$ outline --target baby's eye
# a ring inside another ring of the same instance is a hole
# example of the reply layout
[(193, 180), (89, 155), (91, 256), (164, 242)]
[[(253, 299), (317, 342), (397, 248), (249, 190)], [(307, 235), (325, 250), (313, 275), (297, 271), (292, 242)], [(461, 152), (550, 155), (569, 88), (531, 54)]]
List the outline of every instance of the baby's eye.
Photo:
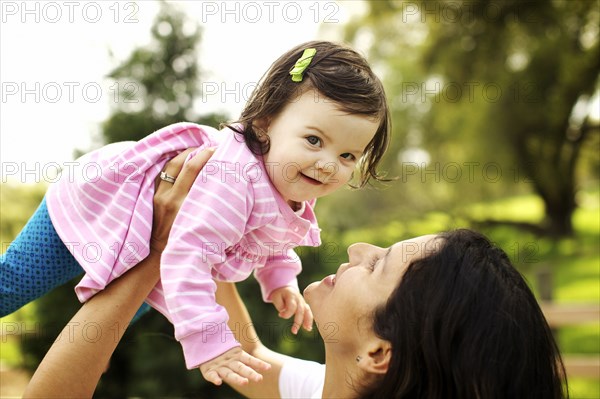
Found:
[(340, 155), (342, 156), (341, 157), (347, 160), (355, 160), (356, 158), (353, 154), (349, 153), (344, 153)]
[(321, 139), (316, 136), (312, 135), (307, 137), (306, 136), (306, 140), (312, 145), (320, 145)]

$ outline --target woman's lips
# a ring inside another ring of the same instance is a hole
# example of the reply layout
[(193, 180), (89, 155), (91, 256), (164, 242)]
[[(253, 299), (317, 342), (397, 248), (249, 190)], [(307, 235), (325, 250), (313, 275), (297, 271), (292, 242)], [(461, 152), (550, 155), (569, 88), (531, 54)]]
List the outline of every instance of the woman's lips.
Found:
[(336, 275), (334, 274), (327, 276), (322, 280), (324, 284), (332, 287), (335, 285)]

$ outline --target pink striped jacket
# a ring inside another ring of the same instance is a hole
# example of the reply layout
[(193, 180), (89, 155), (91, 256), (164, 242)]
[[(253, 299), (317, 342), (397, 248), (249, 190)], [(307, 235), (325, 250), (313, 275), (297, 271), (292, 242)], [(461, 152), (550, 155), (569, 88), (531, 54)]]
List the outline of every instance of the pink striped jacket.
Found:
[(82, 303), (148, 256), (153, 212), (152, 202), (155, 178), (168, 160), (186, 148), (218, 146), (210, 161), (196, 179), (177, 216), (161, 259), (161, 278), (148, 297), (147, 302), (167, 317), (174, 325), (176, 338), (182, 345), (187, 367), (194, 368), (238, 345), (227, 325), (228, 317), (225, 310), (215, 302), (215, 280), (236, 282), (245, 279), (253, 272), (260, 284), (265, 302), (274, 289), (285, 286), (297, 286), (296, 276), (301, 270), (300, 260), (293, 250), (298, 245), (320, 246), (320, 233), (313, 209), (316, 200), (307, 201), (300, 211), (294, 212), (271, 184), (261, 157), (253, 154), (240, 136), (228, 128), (222, 131), (190, 123), (178, 123), (161, 129), (139, 141), (111, 144), (84, 156), (72, 164), (50, 188), (46, 196), (50, 218), (60, 237), (86, 272), (75, 291)]

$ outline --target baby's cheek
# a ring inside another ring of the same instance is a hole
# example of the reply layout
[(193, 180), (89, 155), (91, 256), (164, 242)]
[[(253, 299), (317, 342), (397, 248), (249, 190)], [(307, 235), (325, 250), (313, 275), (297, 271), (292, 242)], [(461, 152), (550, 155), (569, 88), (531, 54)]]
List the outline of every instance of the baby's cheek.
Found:
[(341, 169), (337, 176), (336, 176), (340, 183), (340, 185), (344, 185), (348, 183), (352, 178), (352, 177), (354, 170), (353, 168), (345, 168)]

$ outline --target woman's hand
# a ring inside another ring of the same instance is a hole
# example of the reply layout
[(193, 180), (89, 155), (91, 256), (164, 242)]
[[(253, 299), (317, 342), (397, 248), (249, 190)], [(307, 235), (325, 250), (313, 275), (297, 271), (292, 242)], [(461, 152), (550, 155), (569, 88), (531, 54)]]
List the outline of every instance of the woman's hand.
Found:
[(150, 250), (155, 252), (162, 253), (166, 245), (173, 222), (181, 205), (191, 188), (193, 183), (201, 170), (210, 158), (214, 152), (214, 148), (209, 148), (201, 151), (186, 163), (184, 164), (185, 160), (193, 148), (182, 152), (168, 162), (163, 170), (167, 175), (175, 177), (175, 183), (171, 183), (163, 180), (157, 176), (155, 194), (153, 200), (154, 208), (153, 215), (153, 225), (150, 243)]
[[(24, 394), (23, 398), (42, 398), (91, 397), (109, 359), (135, 313), (160, 278), (160, 255), (166, 244), (172, 224), (181, 205), (201, 169), (214, 151), (203, 150), (184, 165), (185, 160), (190, 150), (180, 154), (166, 164), (164, 172), (177, 178), (174, 184), (162, 180), (158, 181), (154, 198), (154, 215), (150, 254), (136, 266), (114, 281), (84, 304), (56, 340), (38, 367)], [(71, 330), (73, 326), (82, 326), (93, 322), (98, 331), (110, 331), (114, 333), (99, 334), (98, 340), (89, 341), (84, 334), (73, 334)]]

